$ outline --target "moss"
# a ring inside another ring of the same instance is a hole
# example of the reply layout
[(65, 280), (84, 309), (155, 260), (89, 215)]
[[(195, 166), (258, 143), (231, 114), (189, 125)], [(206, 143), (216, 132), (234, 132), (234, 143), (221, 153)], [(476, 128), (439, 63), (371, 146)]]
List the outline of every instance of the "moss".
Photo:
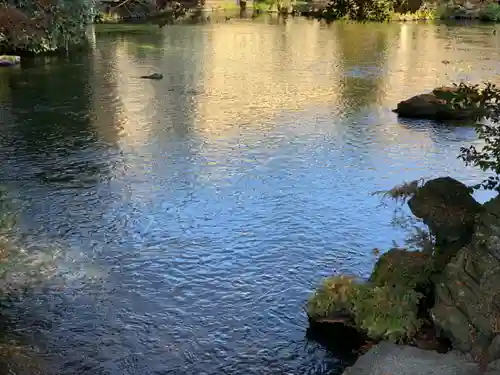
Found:
[(409, 289), (415, 289), (424, 286), (429, 283), (433, 268), (431, 255), (420, 251), (410, 251), (403, 249), (394, 248), (381, 256), (375, 265), (369, 280), (377, 286), (400, 286)]

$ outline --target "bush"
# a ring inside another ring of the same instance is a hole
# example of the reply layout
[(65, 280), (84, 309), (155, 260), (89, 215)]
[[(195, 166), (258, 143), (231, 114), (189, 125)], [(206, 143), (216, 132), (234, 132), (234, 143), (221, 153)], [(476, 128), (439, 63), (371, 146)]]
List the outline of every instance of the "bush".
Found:
[(376, 21), (381, 22), (390, 20), (394, 8), (392, 0), (330, 0), (324, 10), (323, 9), (322, 17), (330, 20), (343, 19), (347, 19), (359, 21)]
[(479, 14), (479, 18), (484, 21), (496, 22), (500, 22), (500, 4), (495, 3), (491, 3), (487, 5), (482, 9), (481, 10)]

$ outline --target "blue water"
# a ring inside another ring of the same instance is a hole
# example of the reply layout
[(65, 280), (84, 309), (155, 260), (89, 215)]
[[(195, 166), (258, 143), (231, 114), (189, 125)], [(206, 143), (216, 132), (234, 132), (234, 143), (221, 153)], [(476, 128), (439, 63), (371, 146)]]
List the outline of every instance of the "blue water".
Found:
[[(460, 146), (476, 142), (473, 128), (450, 127), (423, 121), (401, 121), (390, 111), (401, 99), (462, 78), (478, 82), (498, 74), (499, 43), (489, 27), (396, 24), (384, 25), (334, 24), (329, 27), (304, 20), (270, 24), (236, 20), (226, 23), (196, 26), (174, 26), (133, 33), (110, 33), (97, 29), (94, 48), (88, 54), (27, 62), (21, 70), (1, 70), (0, 181), (15, 199), (17, 224), (6, 233), (7, 241), (32, 253), (58, 250), (57, 270), (40, 291), (13, 304), (8, 335), (29, 348), (30, 356), (41, 363), (42, 373), (67, 375), (222, 374), (338, 374), (344, 365), (339, 357), (305, 338), (307, 322), (303, 307), (308, 295), (322, 278), (338, 271), (366, 277), (375, 259), (370, 250), (404, 243), (405, 232), (390, 225), (394, 204), (383, 205), (373, 193), (413, 179), (450, 175), (470, 184), (483, 177), (457, 159)], [(166, 77), (161, 81), (145, 81), (136, 77), (160, 70)]]

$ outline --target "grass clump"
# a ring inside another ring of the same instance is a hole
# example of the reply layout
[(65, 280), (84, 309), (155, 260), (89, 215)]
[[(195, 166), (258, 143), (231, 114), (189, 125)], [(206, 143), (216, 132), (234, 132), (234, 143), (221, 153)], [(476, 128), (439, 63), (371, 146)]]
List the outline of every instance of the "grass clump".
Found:
[(345, 322), (347, 315), (358, 329), (364, 332), (371, 338), (377, 340), (386, 340), (397, 343), (402, 342), (409, 342), (419, 329), (422, 323), (418, 316), (418, 305), (422, 295), (414, 290), (403, 286), (396, 287), (388, 285), (378, 286), (371, 283), (363, 284), (356, 282), (354, 278), (343, 276), (334, 276), (325, 280), (308, 302), (307, 312), (311, 320), (320, 321), (326, 318), (331, 318), (330, 322), (336, 322), (336, 316), (345, 318), (337, 321)]
[(354, 277), (342, 276), (334, 276), (326, 279), (315, 292), (311, 299), (308, 301), (307, 310), (309, 317), (316, 319), (326, 318), (334, 314), (341, 313), (351, 314), (354, 308), (354, 302), (356, 299), (362, 285), (356, 282)]
[(360, 289), (354, 304), (354, 313), (357, 326), (366, 331), (369, 337), (380, 340), (385, 340), (397, 343), (401, 343), (408, 342), (418, 331), (422, 324), (421, 320), (418, 316), (418, 311), (419, 301), (424, 296), (414, 290), (399, 286), (395, 287), (386, 285), (381, 287), (366, 287)]

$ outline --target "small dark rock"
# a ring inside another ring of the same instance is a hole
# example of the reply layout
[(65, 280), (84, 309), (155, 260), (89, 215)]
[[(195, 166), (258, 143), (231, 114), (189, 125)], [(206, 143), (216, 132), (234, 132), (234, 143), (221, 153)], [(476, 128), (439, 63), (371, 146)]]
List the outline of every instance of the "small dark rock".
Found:
[(159, 73), (155, 73), (148, 75), (144, 75), (139, 78), (145, 79), (148, 79), (159, 80), (163, 79), (163, 74)]

